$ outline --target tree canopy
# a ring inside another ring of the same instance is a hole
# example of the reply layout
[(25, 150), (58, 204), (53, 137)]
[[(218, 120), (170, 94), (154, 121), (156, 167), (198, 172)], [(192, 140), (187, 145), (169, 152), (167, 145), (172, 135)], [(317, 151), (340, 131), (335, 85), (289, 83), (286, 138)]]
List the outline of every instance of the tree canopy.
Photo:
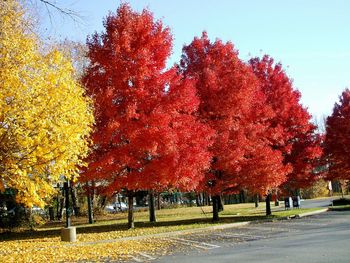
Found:
[(126, 4), (122, 4), (118, 9), (116, 14), (110, 14), (105, 21), (105, 33), (92, 35), (88, 41), (90, 64), (82, 81), (95, 103), (96, 128), (93, 135), (94, 151), (90, 157), (90, 163), (81, 180), (99, 180), (101, 191), (111, 194), (122, 189), (133, 191), (140, 190), (160, 190), (170, 188), (179, 188), (185, 190), (192, 190), (196, 187), (203, 176), (203, 171), (209, 166), (210, 154), (208, 150), (213, 132), (210, 128), (196, 120), (195, 113), (199, 103), (192, 80), (186, 79), (173, 68), (166, 71), (165, 63), (171, 52), (172, 36), (168, 27), (164, 27), (160, 21), (154, 21), (153, 16), (148, 10), (144, 10), (140, 13), (135, 12)]
[(350, 180), (350, 155), (349, 142), (350, 138), (349, 134), (350, 130), (350, 93), (349, 89), (344, 90), (339, 99), (339, 102), (334, 105), (333, 111), (332, 115), (327, 118), (326, 125), (325, 152), (325, 157), (329, 166), (329, 172), (328, 177), (331, 179), (341, 179)]
[(210, 172), (205, 183), (213, 194), (236, 192), (242, 189), (248, 189), (254, 192), (265, 194), (267, 190), (277, 186), (284, 181), (288, 167), (284, 166), (281, 153), (270, 147), (268, 139), (269, 127), (266, 119), (273, 114), (270, 105), (266, 104), (265, 94), (261, 92), (258, 80), (249, 66), (238, 58), (238, 53), (230, 42), (224, 43), (220, 40), (211, 43), (205, 31), (201, 38), (195, 38), (190, 45), (184, 47), (180, 67), (185, 76), (197, 80), (196, 86), (200, 101), (199, 108), (199, 116), (201, 121), (207, 124), (217, 132), (214, 143), (210, 149), (213, 155), (213, 159)]
[(25, 14), (25, 10), (14, 0), (0, 2), (0, 118), (0, 191), (10, 187), (16, 190), (17, 201), (28, 206), (36, 205), (43, 206), (53, 192), (53, 183), (57, 182), (62, 175), (68, 178), (79, 174), (78, 166), (83, 166), (82, 160), (88, 152), (88, 139), (93, 121), (91, 102), (85, 95), (84, 89), (74, 79), (73, 68), (69, 60), (56, 50), (45, 52), (42, 44), (35, 34), (31, 21)]
[(279, 62), (275, 64), (273, 59), (266, 55), (261, 58), (252, 58), (249, 62), (254, 73), (258, 78), (260, 82), (261, 89), (266, 98), (266, 102), (271, 108), (273, 113), (267, 121), (269, 124), (270, 134), (269, 138), (272, 148), (280, 151), (283, 156), (283, 163), (290, 166), (290, 170), (287, 174), (287, 179), (283, 186), (287, 191), (294, 191), (302, 187), (306, 187), (314, 182), (319, 177), (315, 173), (315, 168), (319, 164), (319, 160), (322, 154), (321, 143), (322, 137), (316, 133), (316, 127), (311, 121), (311, 117), (306, 108), (303, 107), (300, 101), (301, 94), (298, 90), (294, 89), (292, 81), (287, 75)]

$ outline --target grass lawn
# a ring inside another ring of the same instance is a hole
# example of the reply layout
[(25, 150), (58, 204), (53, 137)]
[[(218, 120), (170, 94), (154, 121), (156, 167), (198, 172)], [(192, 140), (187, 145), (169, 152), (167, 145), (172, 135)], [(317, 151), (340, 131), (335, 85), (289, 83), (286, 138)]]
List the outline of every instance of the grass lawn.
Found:
[(198, 228), (226, 223), (230, 223), (254, 220), (273, 219), (313, 211), (319, 209), (304, 209), (284, 210), (283, 206), (277, 207), (271, 204), (273, 215), (269, 217), (265, 217), (265, 204), (261, 203), (259, 208), (255, 208), (253, 203), (244, 203), (246, 204), (225, 205), (224, 211), (220, 213), (220, 221), (216, 223), (211, 222), (212, 212), (212, 208), (208, 206), (204, 207), (188, 207), (172, 209), (164, 209), (156, 212), (157, 216), (157, 223), (148, 223), (148, 211), (135, 211), (135, 229), (129, 231), (126, 226), (127, 218), (127, 213), (120, 213), (97, 216), (95, 224), (87, 224), (87, 218), (72, 218), (72, 225), (77, 226), (77, 236), (78, 242), (73, 246), (69, 243), (60, 242), (60, 229), (64, 226), (64, 222), (50, 222), (34, 231), (24, 230), (0, 234), (0, 240), (1, 244), (0, 251), (0, 262), (10, 262), (14, 260), (18, 262), (32, 261), (37, 262), (56, 260), (71, 261), (80, 260), (85, 261), (99, 259), (108, 257), (112, 259), (124, 257), (131, 253), (139, 251), (148, 251), (149, 254), (155, 249), (166, 249), (168, 244), (164, 240), (152, 239), (151, 241), (139, 240), (117, 241), (117, 240), (106, 243), (88, 244), (83, 242), (118, 239), (123, 237), (140, 236), (181, 230)]
[[(253, 203), (246, 203), (242, 204), (225, 205), (224, 211), (220, 213), (220, 222), (212, 223), (212, 206), (198, 207), (187, 207), (168, 209), (164, 209), (156, 211), (157, 223), (150, 223), (148, 211), (135, 211), (135, 229), (131, 230), (127, 229), (127, 212), (101, 215), (95, 217), (96, 222), (93, 224), (87, 224), (88, 219), (86, 217), (72, 218), (72, 225), (77, 226), (78, 241), (84, 241), (114, 239), (124, 237), (144, 235), (209, 226), (218, 224), (239, 222), (246, 221), (279, 218), (307, 212), (318, 210), (318, 208), (285, 210), (282, 206), (276, 207), (271, 203), (273, 215), (269, 217), (265, 217), (265, 203), (260, 203), (259, 207), (255, 208)], [(55, 222), (50, 222), (36, 229), (36, 231), (20, 230), (9, 233), (4, 233), (0, 235), (0, 240), (39, 238), (56, 237), (60, 235), (60, 230), (64, 225), (64, 221), (57, 221)]]

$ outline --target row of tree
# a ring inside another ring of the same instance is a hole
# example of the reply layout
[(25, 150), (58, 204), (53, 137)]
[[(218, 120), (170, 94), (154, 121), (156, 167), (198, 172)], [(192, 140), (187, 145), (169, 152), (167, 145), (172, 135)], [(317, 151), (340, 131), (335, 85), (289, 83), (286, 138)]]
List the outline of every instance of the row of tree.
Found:
[[(280, 65), (267, 56), (251, 59), (247, 64), (240, 59), (232, 43), (223, 43), (220, 39), (212, 43), (205, 32), (183, 48), (181, 62), (166, 70), (166, 62), (171, 53), (172, 36), (168, 27), (163, 26), (162, 21), (155, 21), (152, 14), (147, 10), (137, 13), (126, 4), (122, 4), (115, 14), (110, 14), (104, 22), (105, 32), (91, 36), (87, 41), (90, 63), (82, 79), (83, 84), (94, 103), (96, 125), (92, 137), (94, 148), (88, 160), (88, 166), (80, 176), (82, 182), (94, 181), (98, 183), (99, 192), (103, 194), (126, 190), (130, 205), (136, 190), (147, 190), (152, 193), (174, 188), (183, 191), (205, 191), (211, 194), (213, 201), (213, 220), (218, 220), (220, 196), (246, 189), (253, 193), (270, 196), (272, 190), (283, 189), (293, 191), (312, 182), (316, 178), (314, 171), (322, 152), (320, 145), (322, 137), (315, 133), (315, 128), (306, 109), (300, 104), (300, 93), (293, 88), (292, 83)], [(133, 227), (132, 205), (129, 206), (129, 227)]]
[[(129, 197), (129, 228), (134, 227), (132, 201), (136, 191), (149, 191), (152, 200), (153, 194), (166, 190), (205, 192), (213, 197), (213, 220), (219, 220), (220, 195), (236, 193), (243, 189), (258, 195), (266, 195), (268, 205), (273, 191), (277, 194), (288, 194), (313, 183), (326, 167), (338, 175), (349, 175), (346, 147), (349, 104), (349, 91), (344, 92), (341, 103), (327, 122), (326, 155), (327, 164), (321, 161), (323, 136), (317, 134), (310, 115), (300, 102), (300, 95), (279, 63), (275, 64), (271, 57), (254, 58), (246, 62), (242, 61), (232, 43), (225, 43), (218, 39), (212, 43), (205, 32), (183, 48), (181, 60), (168, 70), (165, 66), (172, 51), (172, 35), (169, 28), (154, 19), (150, 11), (135, 12), (126, 4), (122, 4), (115, 14), (110, 14), (104, 21), (105, 31), (100, 34), (96, 33), (87, 39), (87, 57), (89, 62), (81, 76), (74, 72), (72, 63), (63, 52), (47, 49), (33, 32), (33, 27), (17, 0), (0, 1), (0, 89), (0, 192), (9, 187), (17, 190), (17, 201), (28, 206), (41, 205), (49, 201), (55, 184), (64, 175), (67, 180), (75, 180), (102, 195), (112, 195), (123, 190)], [(155, 221), (154, 208), (151, 218)]]

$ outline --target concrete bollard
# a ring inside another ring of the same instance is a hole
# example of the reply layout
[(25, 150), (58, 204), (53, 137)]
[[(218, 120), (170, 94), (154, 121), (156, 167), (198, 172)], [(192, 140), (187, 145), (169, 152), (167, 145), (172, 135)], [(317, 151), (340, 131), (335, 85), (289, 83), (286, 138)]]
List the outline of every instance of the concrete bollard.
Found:
[(61, 231), (61, 241), (70, 242), (76, 242), (76, 227), (69, 227), (67, 228), (62, 228)]

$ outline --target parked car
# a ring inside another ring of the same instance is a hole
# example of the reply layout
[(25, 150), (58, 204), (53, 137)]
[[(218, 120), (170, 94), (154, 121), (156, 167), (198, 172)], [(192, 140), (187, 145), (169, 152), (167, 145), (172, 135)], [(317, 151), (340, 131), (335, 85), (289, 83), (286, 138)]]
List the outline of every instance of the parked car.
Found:
[(121, 203), (114, 203), (114, 207), (115, 206), (117, 211), (126, 211), (128, 208), (127, 204), (123, 202), (119, 202)]
[(109, 213), (112, 213), (116, 212), (115, 206), (113, 205), (109, 205), (105, 206), (104, 210)]
[(117, 202), (106, 206), (105, 209), (105, 211), (112, 213), (122, 211), (126, 211), (128, 208), (127, 204), (123, 202)]
[(46, 210), (36, 206), (33, 206), (32, 209), (32, 213), (35, 214), (41, 215), (44, 216), (46, 215)]

